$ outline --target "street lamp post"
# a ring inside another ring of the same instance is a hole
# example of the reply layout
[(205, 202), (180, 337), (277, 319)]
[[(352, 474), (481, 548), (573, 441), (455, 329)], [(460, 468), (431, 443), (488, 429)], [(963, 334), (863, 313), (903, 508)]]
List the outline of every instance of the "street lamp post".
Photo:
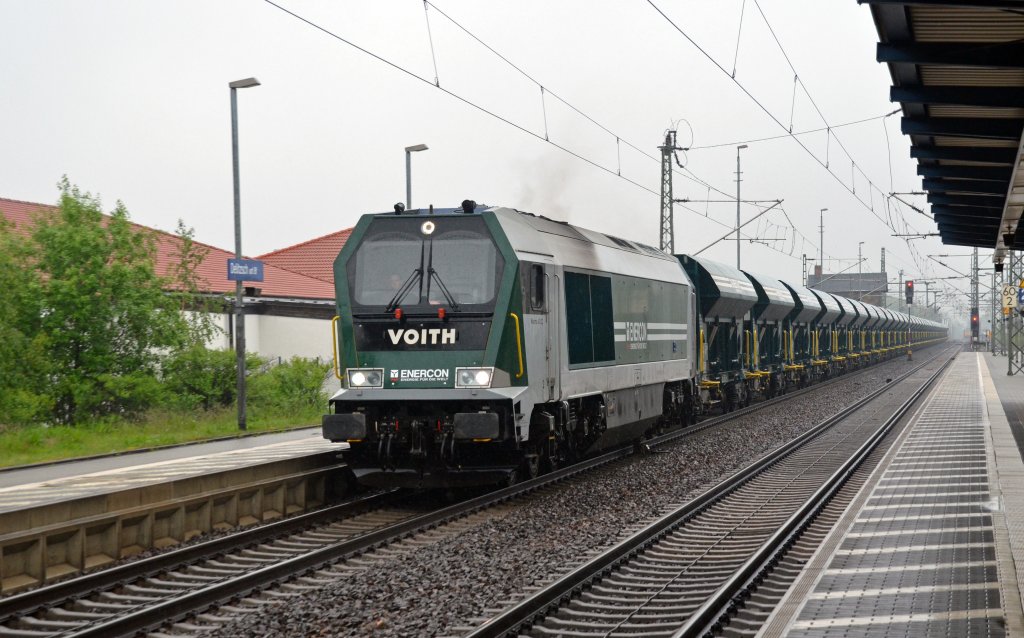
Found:
[(406, 171), (406, 209), (411, 210), (411, 153), (428, 150), (428, 146), (424, 144), (418, 144), (416, 145), (405, 147)]
[(865, 242), (862, 241), (858, 243), (858, 283), (859, 301), (863, 302), (863, 295), (864, 287), (863, 289), (862, 268), (863, 259), (862, 256), (862, 247)]
[[(235, 259), (242, 259), (240, 211), (240, 184), (237, 103), (237, 89), (254, 87), (261, 85), (255, 77), (229, 82), (231, 110), (233, 179), (234, 205)], [(238, 425), (239, 430), (246, 430), (246, 396), (245, 327), (242, 298), (243, 286), (239, 279), (236, 283), (236, 290), (234, 310), (235, 322), (235, 340), (237, 384)]]
[(822, 273), (824, 273), (823, 245), (823, 213), (829, 209), (827, 208), (821, 208), (820, 211), (819, 241), (819, 265), (821, 268)]
[(737, 189), (736, 234), (737, 269), (740, 269), (740, 250), (741, 248), (740, 239), (741, 213), (740, 212), (741, 203), (740, 190), (741, 175), (740, 164), (740, 150), (748, 148), (746, 144), (737, 146), (737, 169), (736, 176)]

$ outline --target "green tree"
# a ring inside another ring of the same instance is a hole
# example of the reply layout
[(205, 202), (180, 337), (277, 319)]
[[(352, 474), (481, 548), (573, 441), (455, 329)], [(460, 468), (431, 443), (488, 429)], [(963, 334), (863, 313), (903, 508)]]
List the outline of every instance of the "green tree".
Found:
[(72, 186), (65, 176), (59, 184), (61, 193), (59, 209), (39, 217), (31, 235), (32, 258), (38, 271), (39, 329), (46, 347), (54, 418), (61, 423), (73, 423), (88, 415), (122, 414), (146, 408), (146, 403), (158, 400), (159, 387), (154, 382), (161, 352), (186, 344), (190, 330), (174, 297), (165, 293), (169, 280), (157, 275), (155, 264), (156, 245), (153, 233), (133, 225), (121, 201), (109, 216), (103, 216), (99, 199)]
[(209, 253), (209, 249), (194, 240), (194, 229), (185, 225), (179, 218), (175, 234), (178, 240), (174, 256), (176, 260), (172, 265), (169, 272), (171, 289), (178, 302), (178, 308), (183, 313), (189, 329), (188, 346), (205, 346), (221, 330), (213, 320), (214, 313), (223, 310), (224, 303), (223, 298), (208, 295), (208, 283), (199, 272), (199, 268)]
[(0, 303), (0, 424), (25, 423), (40, 420), (52, 407), (52, 401), (46, 394), (48, 366), (45, 335), (40, 333), (40, 312), (39, 295), (41, 280), (31, 261), (31, 248), (27, 239), (14, 232), (13, 226), (0, 219), (0, 290), (4, 291), (4, 303)]

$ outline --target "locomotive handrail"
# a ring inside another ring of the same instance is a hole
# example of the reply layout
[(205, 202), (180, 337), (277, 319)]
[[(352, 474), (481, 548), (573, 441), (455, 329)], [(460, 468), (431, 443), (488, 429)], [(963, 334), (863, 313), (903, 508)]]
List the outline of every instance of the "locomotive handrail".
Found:
[(704, 353), (705, 337), (703, 328), (701, 328), (699, 332), (700, 334), (699, 339), (698, 362), (698, 371), (703, 375), (704, 369)]
[(524, 373), (524, 367), (522, 346), (520, 332), (520, 321), (518, 316), (514, 313), (510, 312), (509, 315), (513, 318), (515, 323), (517, 352), (519, 368), (518, 372), (515, 376), (517, 379), (522, 377)]
[(336, 378), (343, 381), (343, 377), (340, 374), (339, 364), (337, 328), (337, 323), (340, 318), (341, 317), (337, 315), (332, 318), (331, 327), (332, 331), (333, 353), (333, 371)]

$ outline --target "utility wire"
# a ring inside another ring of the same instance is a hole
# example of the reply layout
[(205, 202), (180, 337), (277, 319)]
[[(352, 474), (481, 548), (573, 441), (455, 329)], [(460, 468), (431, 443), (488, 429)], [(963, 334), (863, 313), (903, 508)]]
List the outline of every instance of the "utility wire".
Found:
[[(582, 110), (544, 85), (536, 78), (474, 33), (470, 29), (448, 14), (430, 0), (424, 0), (425, 5), (429, 4), (436, 11), (464, 33), (525, 78), (539, 87), (543, 95), (547, 94), (558, 100), (570, 109), (609, 135), (615, 138), (617, 150), (621, 141), (640, 154), (653, 161), (660, 163), (660, 159), (627, 140), (623, 139), (617, 134)], [(692, 171), (684, 164), (680, 163), (680, 169), (686, 173), (681, 173), (673, 168), (673, 173), (695, 182), (726, 197), (731, 203), (736, 201), (735, 196), (711, 184)], [(801, 237), (814, 248), (819, 248), (800, 232)], [(798, 229), (794, 226), (794, 232), (799, 233)], [(621, 175), (621, 167), (616, 173)], [(740, 203), (746, 204), (751, 203), (744, 201)], [(692, 209), (686, 208), (692, 212), (697, 212)], [(705, 214), (705, 218), (711, 218)]]
[[(799, 82), (806, 96), (824, 124), (828, 127), (828, 122), (824, 114), (815, 101), (809, 90), (797, 73), (794, 65), (762, 8), (758, 0), (753, 0), (756, 6), (778, 47), (794, 75), (795, 80)], [(868, 181), (870, 194), (872, 188), (879, 191), (883, 198), (885, 195), (863, 171), (855, 162), (851, 154), (837, 135), (833, 134), (842, 151), (844, 152), (864, 178)], [(892, 181), (891, 154), (889, 161), (890, 169), (890, 181)], [(888, 131), (886, 127), (887, 149), (888, 147)], [(903, 220), (905, 224), (909, 225), (904, 216)], [(903, 216), (902, 210), (899, 210), (901, 217)], [(870, 210), (874, 213), (873, 204)], [(899, 112), (899, 108), (895, 112)]]
[[(396, 70), (416, 80), (433, 87), (458, 101), (526, 134), (550, 145), (598, 169), (623, 180), (655, 196), (660, 197), (660, 193), (634, 180), (620, 174), (614, 169), (607, 167), (545, 137), (458, 94), (404, 67), (349, 40), (271, 0), (263, 0), (268, 4), (332, 38), (355, 49)], [(701, 213), (687, 206), (680, 207), (726, 228), (734, 227)], [(703, 181), (698, 182), (729, 197), (729, 194), (719, 190)], [(654, 157), (623, 140), (626, 144), (653, 159)], [(428, 3), (450, 20), (452, 20), (432, 3)], [(783, 255), (790, 256), (769, 246), (767, 247)], [(551, 95), (564, 102), (559, 96)], [(580, 112), (585, 117), (589, 117)]]
[(807, 135), (820, 132), (864, 123), (886, 118), (901, 111), (898, 109), (889, 113), (848, 122), (829, 127), (829, 126), (773, 136), (706, 145), (691, 146), (688, 150), (699, 150), (733, 146), (747, 144), (784, 139), (795, 136)]
[[(452, 24), (507, 65), (529, 81), (540, 87), (544, 94), (557, 100), (574, 112), (604, 132), (648, 159), (660, 163), (660, 159), (641, 147), (622, 137), (551, 89), (525, 70), (474, 33), (467, 27), (429, 0), (423, 1), (434, 9)], [(735, 202), (735, 196), (710, 184), (699, 176), (683, 166), (682, 169), (687, 173), (682, 173), (673, 168), (674, 173), (688, 180), (709, 188)]]
[[(877, 213), (871, 204), (856, 194), (855, 186), (849, 186), (805, 145), (800, 139), (790, 133), (787, 126), (782, 122), (755, 96), (698, 43), (674, 21), (652, 0), (647, 0), (648, 4), (682, 36), (689, 42), (709, 61), (725, 75), (730, 77), (737, 87), (796, 142), (806, 153), (820, 165), (868, 211), (884, 225), (897, 232), (895, 227)], [(755, 0), (758, 9), (787, 62), (814, 108), (828, 128), (830, 139), (833, 135), (826, 119), (801, 80), (789, 57), (759, 5)], [(839, 138), (835, 136), (840, 147), (851, 161), (853, 170), (857, 170), (856, 163)], [(867, 179), (870, 193), (871, 189), (877, 190), (882, 197), (886, 195), (860, 170), (861, 174)], [(916, 252), (909, 240), (904, 240), (914, 257)], [(903, 223), (909, 225), (904, 218)], [(924, 270), (919, 263), (918, 268)]]

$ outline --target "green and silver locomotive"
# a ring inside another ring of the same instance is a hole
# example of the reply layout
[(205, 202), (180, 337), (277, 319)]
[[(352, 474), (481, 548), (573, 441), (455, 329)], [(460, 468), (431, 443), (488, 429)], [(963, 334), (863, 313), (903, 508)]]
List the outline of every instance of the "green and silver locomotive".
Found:
[(330, 399), (331, 413), (323, 417), (323, 436), (350, 445), (344, 457), (360, 482), (371, 485), (440, 487), (517, 481), (603, 449), (688, 420), (699, 392), (696, 375), (695, 303), (689, 279), (674, 257), (643, 245), (503, 207), (479, 207), (467, 200), (461, 209), (406, 211), (362, 217), (334, 264), (338, 317), (335, 323), (337, 372), (344, 388)]

